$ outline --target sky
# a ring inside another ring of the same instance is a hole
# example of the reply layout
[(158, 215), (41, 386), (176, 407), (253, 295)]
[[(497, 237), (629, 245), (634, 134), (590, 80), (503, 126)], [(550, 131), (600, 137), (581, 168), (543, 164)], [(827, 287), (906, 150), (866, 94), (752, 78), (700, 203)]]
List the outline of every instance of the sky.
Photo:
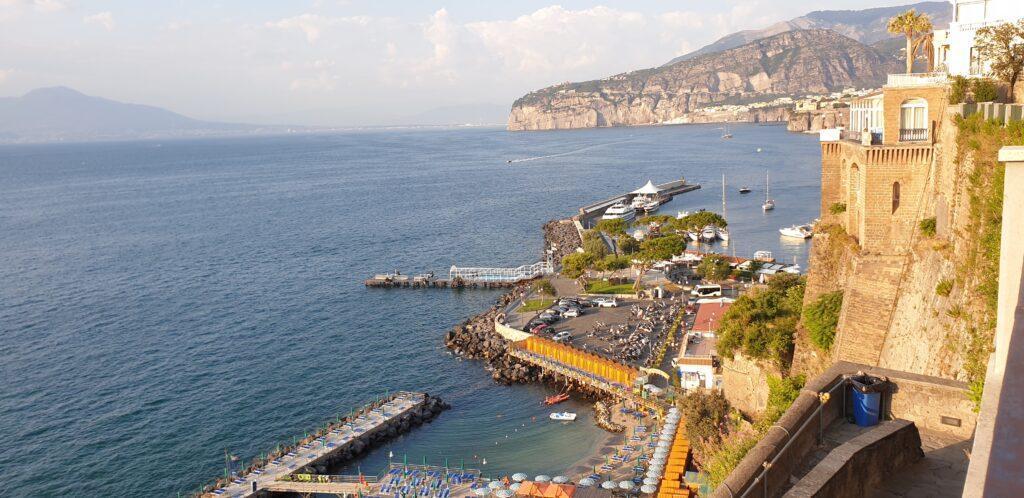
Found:
[(199, 119), (261, 123), (336, 125), (396, 123), (439, 107), (510, 107), (513, 100), (530, 91), (561, 82), (587, 80), (660, 64), (738, 30), (759, 28), (815, 10), (853, 9), (914, 3), (910, 1), (797, 0), (635, 1), (531, 0), (368, 1), (354, 0), (271, 1), (267, 0), (160, 1), (0, 0), (0, 96), (17, 96), (37, 87), (67, 86), (88, 94), (123, 101), (159, 106)]

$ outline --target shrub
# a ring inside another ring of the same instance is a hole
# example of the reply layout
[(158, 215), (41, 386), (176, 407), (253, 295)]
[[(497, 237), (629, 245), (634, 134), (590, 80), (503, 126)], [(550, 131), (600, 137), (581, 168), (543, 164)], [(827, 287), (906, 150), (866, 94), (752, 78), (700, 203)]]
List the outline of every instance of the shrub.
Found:
[(713, 449), (707, 461), (703, 463), (702, 470), (707, 473), (709, 488), (714, 489), (720, 485), (743, 459), (750, 449), (754, 447), (760, 438), (758, 435), (749, 433), (734, 433), (725, 438), (718, 446)]
[(805, 382), (805, 377), (801, 375), (785, 378), (777, 377), (770, 375), (767, 378), (769, 390), (766, 409), (757, 425), (758, 432), (762, 434), (783, 415), (799, 395), (802, 388)]
[(728, 259), (723, 256), (715, 254), (708, 254), (702, 260), (695, 270), (696, 274), (703, 279), (716, 282), (726, 279), (730, 274), (731, 268)]
[(923, 234), (928, 237), (934, 237), (936, 234), (936, 217), (920, 220), (919, 227)]
[(585, 270), (593, 265), (596, 259), (593, 254), (585, 253), (575, 253), (567, 255), (562, 260), (562, 274), (570, 278), (576, 278), (582, 275)]
[(556, 291), (553, 285), (550, 280), (544, 279), (538, 281), (534, 283), (534, 289), (544, 295), (551, 296), (556, 296)]
[(942, 279), (937, 285), (935, 289), (935, 293), (940, 296), (945, 297), (949, 296), (952, 290), (953, 286), (953, 279)]
[(831, 214), (836, 215), (846, 212), (847, 207), (846, 203), (839, 202), (835, 202), (830, 206), (829, 210)]
[(628, 235), (620, 235), (617, 240), (617, 248), (620, 254), (632, 254), (636, 252), (640, 249), (640, 243), (632, 237)]
[(729, 403), (721, 391), (694, 390), (686, 394), (681, 403), (681, 414), (686, 425), (687, 435), (694, 445), (697, 452), (701, 455), (705, 455), (705, 448), (709, 445), (715, 445), (719, 443), (724, 432), (729, 409)]
[(843, 291), (836, 291), (824, 294), (812, 303), (807, 305), (803, 311), (803, 322), (809, 333), (811, 341), (822, 350), (829, 351), (835, 339), (835, 333), (842, 305), (843, 297)]
[(596, 225), (595, 229), (610, 235), (618, 235), (625, 234), (627, 229), (627, 224), (625, 220), (621, 219), (602, 219)]
[(967, 78), (957, 75), (959, 76), (954, 76), (950, 85), (949, 104), (954, 105), (965, 102), (967, 92), (969, 84)]
[(988, 102), (995, 101), (998, 97), (998, 89), (994, 82), (986, 79), (976, 79), (972, 81), (971, 87), (975, 102)]

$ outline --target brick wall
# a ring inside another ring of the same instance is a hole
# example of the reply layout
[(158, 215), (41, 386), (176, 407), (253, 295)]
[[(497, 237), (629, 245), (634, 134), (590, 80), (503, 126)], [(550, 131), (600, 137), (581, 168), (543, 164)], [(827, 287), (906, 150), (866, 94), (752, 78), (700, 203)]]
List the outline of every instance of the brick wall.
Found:
[(905, 101), (918, 98), (926, 100), (928, 104), (928, 127), (933, 130), (941, 120), (948, 102), (948, 88), (944, 86), (929, 87), (894, 88), (886, 87), (883, 91), (883, 105), (884, 131), (883, 144), (890, 145), (899, 143), (900, 118), (901, 106)]

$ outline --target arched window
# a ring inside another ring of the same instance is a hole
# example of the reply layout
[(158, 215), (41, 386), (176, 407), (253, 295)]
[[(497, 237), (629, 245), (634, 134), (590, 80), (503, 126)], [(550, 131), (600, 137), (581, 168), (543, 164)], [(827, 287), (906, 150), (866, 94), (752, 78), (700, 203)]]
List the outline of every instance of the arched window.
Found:
[(894, 182), (892, 186), (892, 213), (895, 213), (899, 207), (900, 203), (900, 194), (901, 186), (899, 182)]
[(922, 141), (928, 139), (928, 105), (926, 100), (919, 98), (905, 100), (901, 105), (900, 114), (900, 141)]

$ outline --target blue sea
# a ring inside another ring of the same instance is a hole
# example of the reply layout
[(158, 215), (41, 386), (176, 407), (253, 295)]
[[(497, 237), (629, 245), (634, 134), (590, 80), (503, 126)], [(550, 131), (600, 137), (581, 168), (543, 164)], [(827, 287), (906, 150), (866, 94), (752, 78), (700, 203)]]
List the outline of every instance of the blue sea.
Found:
[[(705, 187), (675, 198), (662, 212), (721, 208), (721, 174), (726, 174), (732, 246), (722, 250), (744, 256), (765, 248), (783, 260), (804, 263), (810, 243), (781, 241), (776, 229), (818, 216), (820, 152), (816, 137), (789, 133), (777, 126), (735, 126), (733, 140), (722, 140), (716, 126), (684, 126), (517, 133), (494, 128), (367, 131), (319, 135), (0, 147), (0, 496), (172, 496), (193, 491), (223, 472), (224, 451), (251, 458), (391, 389), (420, 390), (443, 396), (454, 408), (354, 465), (371, 474), (386, 464), (388, 452), (416, 463), (462, 462), (493, 474), (516, 471), (557, 474), (579, 460), (603, 439), (587, 405), (574, 402), (566, 408), (582, 414), (574, 425), (549, 422), (540, 401), (550, 390), (537, 386), (498, 386), (478, 362), (462, 361), (447, 354), (442, 337), (455, 324), (491, 305), (498, 291), (365, 289), (363, 279), (383, 271), (446, 273), (450, 265), (515, 266), (540, 259), (543, 222), (575, 213), (579, 206), (637, 188), (649, 179), (659, 183), (684, 177)], [(775, 212), (761, 213), (766, 169), (770, 170)], [(748, 184), (755, 192), (741, 197), (735, 189)]]

